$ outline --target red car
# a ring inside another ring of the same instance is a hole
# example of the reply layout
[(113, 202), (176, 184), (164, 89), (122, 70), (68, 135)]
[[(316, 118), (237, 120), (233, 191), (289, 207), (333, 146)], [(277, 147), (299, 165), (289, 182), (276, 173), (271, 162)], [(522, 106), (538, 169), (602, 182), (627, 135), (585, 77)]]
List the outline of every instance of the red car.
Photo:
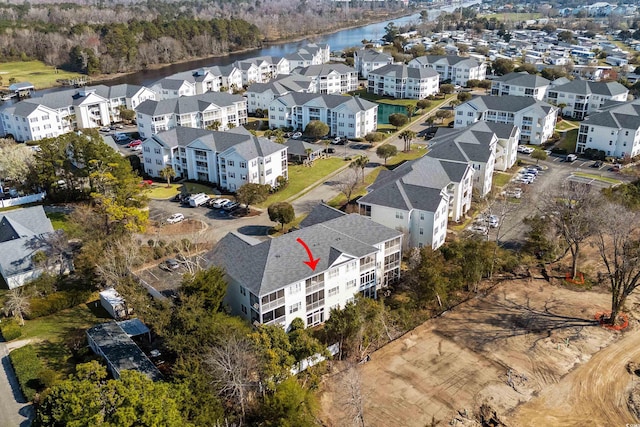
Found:
[(154, 183), (153, 182), (152, 180), (142, 180), (139, 185), (142, 187), (145, 186), (150, 186)]
[(130, 142), (127, 146), (128, 148), (132, 148), (138, 146), (142, 144), (142, 141), (138, 139)]

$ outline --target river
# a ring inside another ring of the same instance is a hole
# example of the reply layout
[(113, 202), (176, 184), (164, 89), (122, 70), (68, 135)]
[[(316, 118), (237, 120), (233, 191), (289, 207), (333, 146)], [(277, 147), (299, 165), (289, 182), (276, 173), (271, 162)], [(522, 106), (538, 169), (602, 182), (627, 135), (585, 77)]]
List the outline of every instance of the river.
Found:
[[(328, 44), (333, 52), (360, 45), (363, 39), (372, 40), (379, 40), (385, 33), (384, 28), (392, 21), (399, 27), (420, 22), (420, 14), (414, 14), (407, 16), (355, 28), (341, 30), (333, 33), (310, 37), (300, 41), (271, 44), (259, 49), (232, 54), (225, 56), (202, 59), (169, 65), (161, 68), (141, 71), (103, 82), (110, 85), (125, 83), (143, 85), (147, 86), (160, 79), (178, 72), (186, 71), (203, 67), (228, 65), (238, 60), (261, 56), (269, 56), (282, 57), (294, 52), (303, 45), (311, 42)], [(429, 10), (429, 19), (434, 21), (441, 12), (451, 12), (456, 7)], [(464, 2), (464, 7), (479, 3), (479, 0)]]

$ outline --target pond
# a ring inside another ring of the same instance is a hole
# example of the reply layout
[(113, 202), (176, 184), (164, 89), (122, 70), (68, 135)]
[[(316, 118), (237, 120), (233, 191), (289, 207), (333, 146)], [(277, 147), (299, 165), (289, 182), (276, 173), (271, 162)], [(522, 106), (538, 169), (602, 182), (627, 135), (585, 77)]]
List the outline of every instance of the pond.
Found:
[(378, 103), (378, 111), (377, 122), (379, 125), (384, 124), (389, 124), (389, 115), (397, 113), (407, 114), (407, 111), (405, 107), (400, 105), (395, 105), (383, 103)]

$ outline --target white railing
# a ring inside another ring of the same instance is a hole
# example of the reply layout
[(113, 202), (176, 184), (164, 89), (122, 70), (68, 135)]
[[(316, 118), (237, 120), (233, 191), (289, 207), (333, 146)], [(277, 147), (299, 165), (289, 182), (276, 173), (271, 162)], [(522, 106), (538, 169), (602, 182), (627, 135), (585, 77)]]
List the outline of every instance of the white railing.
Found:
[(6, 207), (15, 206), (42, 201), (46, 195), (46, 192), (19, 197), (17, 197), (8, 199), (0, 200), (0, 207), (4, 208)]

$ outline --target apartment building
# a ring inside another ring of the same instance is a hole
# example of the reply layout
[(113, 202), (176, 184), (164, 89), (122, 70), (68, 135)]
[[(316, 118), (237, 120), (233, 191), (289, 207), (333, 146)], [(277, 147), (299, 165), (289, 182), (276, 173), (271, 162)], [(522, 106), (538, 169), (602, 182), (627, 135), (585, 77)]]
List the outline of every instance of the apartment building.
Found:
[(368, 83), (367, 92), (382, 96), (390, 96), (399, 99), (422, 99), (439, 92), (439, 74), (433, 69), (428, 67), (416, 68), (411, 68), (404, 64), (389, 64), (368, 72)]
[(171, 166), (176, 173), (176, 177), (210, 182), (230, 191), (235, 191), (246, 183), (256, 183), (277, 186), (277, 176), (288, 177), (287, 154), (287, 147), (253, 135), (243, 128), (235, 128), (226, 132), (212, 131), (183, 127), (177, 127), (152, 136), (142, 142), (143, 165), (146, 173), (153, 177), (161, 177), (160, 171), (167, 166)]
[(249, 86), (244, 95), (247, 99), (247, 107), (249, 113), (254, 113), (259, 109), (264, 110), (268, 110), (269, 106), (274, 99), (292, 92), (313, 93), (317, 93), (317, 85), (312, 78), (297, 74), (281, 75), (266, 83), (255, 83)]
[(219, 131), (242, 125), (247, 122), (247, 100), (242, 96), (219, 92), (208, 92), (201, 95), (187, 96), (156, 101), (150, 100), (145, 101), (136, 108), (137, 124), (141, 138), (149, 138), (153, 135), (179, 126), (205, 129), (212, 126), (217, 126)]
[(362, 49), (354, 52), (354, 67), (362, 78), (367, 79), (369, 72), (386, 65), (393, 63), (393, 57), (386, 53), (373, 49)]
[(316, 89), (316, 93), (325, 94), (343, 94), (358, 89), (358, 74), (355, 69), (344, 64), (322, 64), (320, 65), (314, 65), (293, 69), (290, 73), (296, 74), (310, 78), (314, 83)]
[(363, 137), (368, 133), (377, 130), (377, 104), (357, 97), (334, 95), (313, 94), (293, 92), (275, 99), (269, 106), (269, 123), (272, 128), (292, 128), (300, 131), (304, 130), (308, 123), (313, 120), (318, 120), (328, 124), (330, 131), (330, 135), (352, 138)]
[[(280, 325), (287, 331), (295, 318), (301, 318), (307, 326), (315, 326), (329, 319), (332, 309), (341, 309), (358, 294), (373, 297), (390, 282), (399, 279), (403, 233), (371, 221), (357, 214), (342, 215), (263, 242), (235, 233), (227, 234), (206, 257), (212, 265), (222, 267), (225, 271), (228, 285), (225, 300), (232, 312), (255, 325), (264, 324)], [(304, 263), (310, 259), (300, 242), (308, 245), (317, 264), (313, 269)]]
[(627, 100), (629, 90), (624, 86), (617, 82), (599, 82), (577, 79), (571, 81), (565, 78), (561, 78), (553, 82), (547, 92), (546, 98), (546, 102), (558, 106), (563, 105), (562, 114), (577, 120), (582, 120), (588, 115), (595, 112), (603, 107), (609, 101), (618, 101), (623, 102)]
[(414, 68), (433, 68), (440, 76), (440, 82), (449, 81), (454, 85), (467, 86), (468, 80), (482, 80), (486, 79), (486, 63), (470, 57), (432, 55), (431, 55), (426, 55), (410, 60), (408, 66)]
[(306, 67), (314, 65), (318, 65), (326, 63), (330, 61), (330, 48), (328, 44), (323, 44), (309, 43), (302, 46), (295, 52), (284, 57), (289, 63), (290, 70), (301, 67)]
[(471, 206), (474, 170), (465, 159), (455, 161), (438, 159), (430, 156), (425, 156), (416, 160), (405, 163), (392, 171), (382, 171), (372, 185), (368, 187), (368, 193), (358, 200), (360, 213), (374, 222), (403, 232), (410, 248), (428, 246), (437, 250), (445, 241), (449, 219), (459, 221)]
[(532, 97), (503, 95), (501, 96), (478, 96), (466, 102), (455, 107), (454, 128), (462, 128), (470, 125), (478, 121), (512, 124), (520, 128), (520, 143), (539, 145), (548, 140), (553, 134), (559, 108), (543, 101), (538, 101)]
[(628, 103), (613, 103), (604, 111), (591, 114), (580, 124), (577, 141), (576, 152), (581, 153), (588, 149), (602, 150), (606, 155), (619, 158), (640, 156), (640, 102), (635, 101)]
[(27, 99), (5, 107), (0, 110), (0, 135), (4, 136), (11, 135), (18, 141), (26, 141), (58, 136), (74, 129), (91, 128), (105, 126), (120, 121), (120, 108), (134, 109), (144, 101), (156, 99), (156, 93), (142, 86), (123, 84), (114, 86), (101, 85), (46, 93), (41, 96)]
[(237, 61), (233, 65), (240, 70), (242, 77), (242, 85), (247, 86), (256, 83), (265, 83), (274, 78), (280, 75), (289, 74), (290, 70), (290, 62), (285, 58), (269, 56), (260, 56), (262, 57), (249, 58)]
[(539, 76), (525, 72), (513, 72), (503, 76), (497, 77), (492, 81), (491, 95), (496, 96), (512, 96), (531, 97), (537, 100), (541, 101), (545, 98), (547, 90), (550, 84), (549, 80)]

